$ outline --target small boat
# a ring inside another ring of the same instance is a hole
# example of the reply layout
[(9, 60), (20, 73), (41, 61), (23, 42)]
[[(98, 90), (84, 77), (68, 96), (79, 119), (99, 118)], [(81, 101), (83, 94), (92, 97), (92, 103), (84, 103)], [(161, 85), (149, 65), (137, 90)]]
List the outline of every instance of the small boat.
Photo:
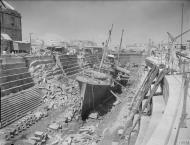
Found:
[(92, 110), (95, 110), (96, 106), (97, 106), (107, 98), (110, 94), (111, 84), (111, 80), (109, 75), (99, 72), (92, 70), (86, 72), (91, 74), (89, 75), (77, 76), (76, 79), (79, 83), (79, 86), (82, 99), (82, 110), (81, 114), (82, 120), (88, 119), (87, 118), (88, 116)]

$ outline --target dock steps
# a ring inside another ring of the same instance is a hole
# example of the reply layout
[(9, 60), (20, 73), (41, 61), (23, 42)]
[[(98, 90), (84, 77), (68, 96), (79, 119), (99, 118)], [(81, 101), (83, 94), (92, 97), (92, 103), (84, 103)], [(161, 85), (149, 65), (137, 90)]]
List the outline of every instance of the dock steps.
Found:
[(40, 89), (36, 88), (32, 87), (32, 88), (25, 90), (22, 91), (15, 94), (11, 94), (10, 96), (7, 96), (3, 98), (1, 98), (1, 124), (0, 128), (1, 128), (15, 121), (24, 116), (25, 116), (28, 111), (31, 111), (37, 107), (41, 104), (41, 99), (42, 95), (39, 90)]

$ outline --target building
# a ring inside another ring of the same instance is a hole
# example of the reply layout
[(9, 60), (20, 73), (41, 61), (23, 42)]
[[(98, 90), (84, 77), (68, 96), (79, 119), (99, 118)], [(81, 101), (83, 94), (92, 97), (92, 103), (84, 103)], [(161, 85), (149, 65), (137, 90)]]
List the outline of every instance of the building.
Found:
[(3, 33), (9, 35), (12, 40), (17, 41), (22, 41), (22, 35), (21, 18), (21, 14), (14, 9), (11, 5), (6, 2), (2, 0), (1, 0), (0, 5), (0, 12), (1, 28), (1, 33)]
[(80, 48), (88, 46), (97, 46), (97, 43), (93, 42), (94, 41), (84, 40), (72, 40), (71, 42), (70, 40), (70, 45), (73, 46), (78, 46)]

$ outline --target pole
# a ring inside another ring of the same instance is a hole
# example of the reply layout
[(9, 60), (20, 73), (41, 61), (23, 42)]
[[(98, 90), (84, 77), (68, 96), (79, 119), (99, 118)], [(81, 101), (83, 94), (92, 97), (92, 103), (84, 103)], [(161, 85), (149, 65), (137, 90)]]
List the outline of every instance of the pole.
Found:
[(161, 54), (161, 65), (162, 63), (162, 52), (163, 48), (162, 50), (163, 46), (162, 48), (163, 44), (162, 46), (162, 40), (160, 44)]
[(106, 39), (106, 43), (104, 49), (103, 55), (100, 63), (99, 70), (99, 72), (101, 68), (104, 60), (104, 58), (106, 54), (107, 48), (108, 50), (108, 45), (111, 40), (111, 35), (113, 27), (113, 23), (112, 26), (110, 30), (109, 31), (109, 35), (107, 41)]
[[(184, 4), (182, 4), (182, 10), (181, 23), (181, 34), (183, 33), (183, 14)], [(181, 50), (182, 49), (182, 45), (183, 41), (182, 43), (183, 39), (181, 35)]]
[(124, 33), (124, 29), (122, 29), (121, 40), (120, 38), (120, 43), (118, 51), (118, 65), (119, 67), (119, 63), (120, 51), (122, 43), (123, 33)]
[(30, 53), (32, 53), (31, 40), (31, 35), (34, 33), (29, 33), (30, 43)]
[[(2, 27), (2, 23), (1, 23), (1, 17), (0, 17), (0, 34), (1, 34), (1, 27)], [(3, 50), (1, 49), (1, 41), (0, 41), (0, 57), (1, 57), (1, 51)], [(1, 9), (1, 8), (0, 8)], [(2, 15), (1, 16), (2, 16)]]
[[(0, 20), (0, 35), (2, 32), (2, 26), (3, 16), (2, 7), (0, 6), (1, 15)], [(2, 54), (2, 49), (1, 40), (0, 42), (0, 58)], [(3, 4), (2, 0), (0, 0), (0, 2), (4, 7), (4, 2)], [(2, 21), (1, 22), (1, 20), (2, 20)]]

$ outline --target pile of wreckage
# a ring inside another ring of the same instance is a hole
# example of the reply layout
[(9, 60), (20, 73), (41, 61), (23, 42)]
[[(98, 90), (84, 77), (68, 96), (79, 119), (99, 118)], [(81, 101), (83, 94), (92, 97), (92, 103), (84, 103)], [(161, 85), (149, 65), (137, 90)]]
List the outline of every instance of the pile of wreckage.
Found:
[[(63, 114), (56, 119), (56, 121), (51, 122), (48, 126), (47, 130), (45, 134), (48, 134), (48, 140), (45, 144), (54, 145), (67, 145), (76, 144), (80, 145), (91, 144), (95, 144), (98, 139), (95, 133), (95, 126), (91, 125), (92, 126), (83, 126), (78, 129), (73, 135), (73, 130), (69, 130), (68, 123), (72, 121), (73, 119), (78, 120), (80, 115), (81, 105), (82, 101), (80, 96), (78, 83), (75, 80), (67, 78), (62, 74), (56, 72), (60, 69), (58, 65), (51, 63), (53, 64), (39, 64), (35, 66), (31, 65), (29, 70), (35, 82), (37, 87), (40, 88), (43, 94), (43, 98), (42, 99), (44, 103), (43, 108), (47, 111), (55, 109), (63, 109)], [(35, 132), (34, 135), (24, 142), (29, 143), (34, 142), (34, 143), (39, 142), (40, 139), (36, 139)], [(43, 134), (43, 132), (40, 133)]]
[(53, 140), (47, 144), (50, 145), (56, 145), (54, 144), (61, 145), (90, 145), (88, 144), (92, 145), (96, 145), (97, 143), (100, 139), (96, 134), (96, 130), (95, 126), (89, 125), (91, 126), (86, 126), (80, 127), (77, 133), (73, 134), (69, 134), (62, 136), (62, 134), (56, 134), (56, 137), (55, 135), (49, 136), (50, 138), (54, 138), (54, 140)]
[(59, 123), (54, 123), (49, 126), (48, 131), (44, 132), (40, 131), (37, 131), (31, 136), (27, 139), (23, 140), (23, 143), (29, 145), (40, 145), (46, 143), (44, 144), (51, 145), (87, 145), (91, 144), (92, 145), (96, 145), (97, 143), (100, 139), (96, 134), (95, 132), (96, 132), (95, 126), (89, 125), (91, 126), (86, 126), (80, 127), (76, 134), (71, 134), (73, 133), (67, 134), (66, 135), (62, 132), (67, 131), (68, 128), (65, 127), (58, 124)]
[(81, 100), (79, 92), (78, 83), (74, 80), (70, 79), (66, 79), (62, 74), (56, 72), (60, 69), (56, 64), (45, 64), (31, 65), (36, 63), (31, 63), (29, 70), (31, 74), (36, 85), (34, 86), (40, 89), (42, 93), (42, 105), (34, 111), (30, 112), (25, 116), (2, 130), (0, 136), (6, 139), (7, 140), (9, 140), (28, 128), (37, 122), (41, 119), (48, 116), (48, 111), (55, 109), (60, 109), (64, 110), (63, 113), (63, 121), (66, 122), (71, 122), (74, 117), (79, 118), (79, 113), (81, 104)]
[(71, 121), (74, 116), (75, 116), (77, 112), (78, 114), (80, 113), (76, 111), (80, 111), (81, 101), (78, 85), (78, 84), (75, 80), (67, 78), (62, 74), (58, 73), (60, 69), (58, 65), (51, 63), (53, 64), (41, 64), (34, 66), (31, 65), (29, 70), (30, 70), (32, 76), (37, 87), (40, 88), (43, 94), (42, 100), (43, 100), (45, 109), (48, 110), (56, 109), (61, 107), (64, 108), (65, 114), (65, 120), (70, 121)]

